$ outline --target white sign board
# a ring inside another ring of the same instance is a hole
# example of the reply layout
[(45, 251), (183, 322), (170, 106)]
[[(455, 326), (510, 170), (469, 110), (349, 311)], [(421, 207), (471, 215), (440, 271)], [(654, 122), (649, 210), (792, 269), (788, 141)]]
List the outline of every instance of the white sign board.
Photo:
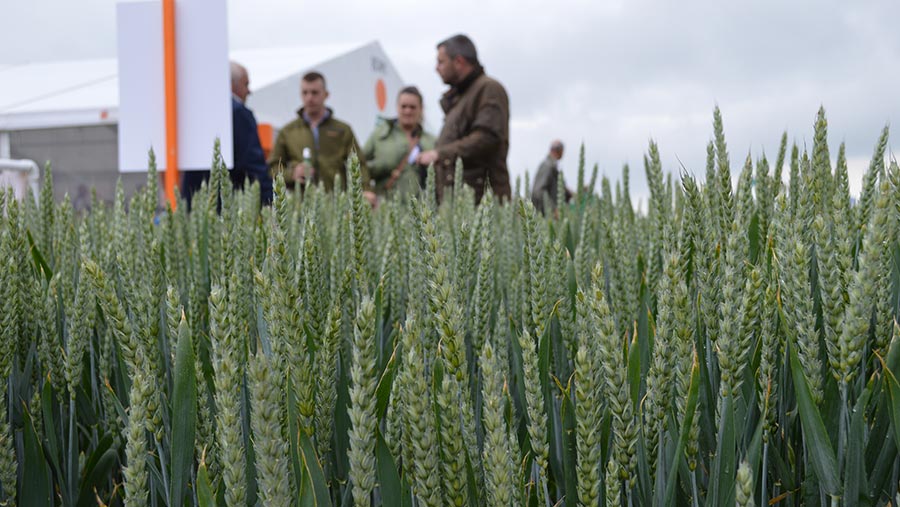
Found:
[[(182, 171), (210, 169), (214, 142), (220, 139), (222, 156), (228, 168), (233, 165), (232, 116), (226, 9), (226, 2), (212, 0), (175, 0), (178, 139), (178, 169)], [(162, 4), (158, 1), (118, 2), (117, 17), (119, 93), (119, 172), (143, 172), (147, 170), (148, 151), (153, 148), (159, 171), (166, 170), (166, 147)]]

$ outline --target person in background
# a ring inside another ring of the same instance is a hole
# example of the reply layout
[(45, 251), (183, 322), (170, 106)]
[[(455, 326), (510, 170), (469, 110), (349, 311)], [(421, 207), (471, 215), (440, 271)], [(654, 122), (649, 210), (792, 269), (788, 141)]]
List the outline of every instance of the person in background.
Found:
[(475, 45), (466, 35), (458, 34), (437, 44), (437, 71), (444, 83), (452, 86), (441, 98), (441, 105), (446, 114), (443, 127), (437, 139), (435, 149), (424, 151), (419, 157), (419, 163), (426, 166), (435, 163), (438, 199), (442, 199), (445, 187), (454, 184), (456, 158), (462, 158), (464, 182), (475, 189), (476, 202), (480, 202), (487, 184), (491, 185), (494, 195), (501, 199), (509, 199), (511, 194), (506, 158), (509, 150), (509, 100), (505, 89), (499, 82), (487, 76), (479, 62)]
[[(249, 76), (246, 68), (235, 62), (231, 62), (232, 113), (233, 159), (233, 168), (230, 172), (231, 181), (236, 189), (243, 189), (245, 180), (259, 181), (262, 204), (270, 204), (272, 200), (272, 179), (269, 174), (263, 150), (259, 139), (256, 120), (252, 111), (246, 107), (245, 102), (250, 93), (249, 86)], [(210, 176), (210, 171), (186, 171), (182, 173), (181, 190), (182, 197), (190, 204), (193, 195)]]
[[(360, 151), (354, 133), (349, 125), (335, 118), (332, 110), (324, 105), (329, 95), (324, 76), (317, 72), (308, 72), (301, 79), (301, 96), (303, 107), (297, 111), (298, 117), (283, 127), (278, 134), (268, 162), (273, 175), (278, 171), (282, 172), (288, 188), (293, 188), (295, 182), (304, 185), (309, 179), (313, 183), (322, 182), (326, 191), (333, 191), (335, 175), (340, 174), (342, 185), (346, 188), (348, 174), (346, 164), (351, 153)], [(376, 195), (370, 191), (370, 182), (364, 158), (360, 157), (364, 194), (368, 201), (374, 204)]]
[[(559, 179), (559, 171), (558, 162), (562, 158), (564, 150), (563, 142), (555, 139), (550, 146), (550, 150), (547, 156), (541, 164), (537, 172), (532, 189), (532, 194), (531, 198), (535, 208), (545, 214), (550, 211), (555, 211), (560, 203), (557, 203)], [(567, 188), (564, 190), (566, 202), (571, 198), (572, 193)]]
[(434, 149), (435, 139), (433, 135), (424, 131), (422, 123), (423, 113), (423, 97), (415, 86), (407, 86), (400, 91), (397, 98), (397, 118), (383, 120), (376, 127), (364, 146), (363, 152), (374, 186), (374, 190), (377, 195), (387, 197), (399, 196), (402, 200), (418, 193), (424, 181), (424, 167), (419, 165), (416, 159), (422, 150)]

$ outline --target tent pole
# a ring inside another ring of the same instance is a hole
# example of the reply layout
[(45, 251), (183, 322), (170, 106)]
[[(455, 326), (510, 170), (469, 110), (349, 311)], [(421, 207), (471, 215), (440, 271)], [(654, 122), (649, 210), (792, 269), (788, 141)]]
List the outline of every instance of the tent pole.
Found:
[(7, 131), (0, 131), (0, 159), (11, 159), (11, 150), (10, 133)]

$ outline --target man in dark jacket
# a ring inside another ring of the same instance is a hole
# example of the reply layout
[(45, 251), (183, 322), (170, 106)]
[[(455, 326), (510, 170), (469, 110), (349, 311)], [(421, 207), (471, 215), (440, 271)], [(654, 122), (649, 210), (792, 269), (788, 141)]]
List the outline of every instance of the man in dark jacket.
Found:
[[(564, 149), (563, 143), (558, 140), (554, 140), (551, 144), (549, 153), (540, 166), (535, 177), (531, 198), (535, 208), (544, 213), (556, 211), (559, 203), (557, 202), (558, 196), (559, 174), (558, 161), (562, 158)], [(567, 202), (571, 197), (571, 192), (567, 187), (563, 191)]]
[(437, 45), (437, 71), (445, 83), (452, 87), (441, 98), (441, 105), (445, 113), (444, 125), (436, 142), (436, 148), (422, 153), (418, 162), (424, 165), (435, 163), (438, 197), (442, 198), (445, 187), (453, 184), (456, 159), (462, 158), (464, 182), (474, 188), (477, 202), (481, 201), (486, 185), (490, 184), (494, 194), (502, 199), (509, 199), (511, 192), (506, 161), (509, 147), (509, 101), (506, 91), (500, 83), (486, 75), (478, 60), (476, 48), (468, 37), (460, 34), (449, 38)]
[[(230, 175), (234, 187), (238, 189), (242, 188), (246, 179), (259, 182), (262, 204), (269, 204), (272, 200), (272, 182), (258, 135), (257, 125), (253, 112), (245, 106), (244, 102), (249, 94), (249, 78), (246, 68), (232, 61), (231, 66), (232, 108), (233, 166)], [(184, 199), (190, 204), (193, 195), (210, 176), (209, 171), (187, 171), (182, 173), (181, 192)]]

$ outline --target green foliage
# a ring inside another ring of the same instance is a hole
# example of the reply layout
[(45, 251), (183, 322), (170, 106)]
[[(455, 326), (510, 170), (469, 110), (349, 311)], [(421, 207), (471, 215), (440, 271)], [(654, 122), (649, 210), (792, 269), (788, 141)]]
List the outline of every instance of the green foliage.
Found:
[(154, 159), (145, 189), (127, 199), (121, 185), (109, 210), (94, 198), (91, 212), (77, 215), (66, 198), (56, 203), (49, 168), (39, 193), (20, 201), (0, 192), (0, 380), (0, 500), (6, 505), (290, 506), (753, 505), (886, 505), (898, 497), (900, 418), (900, 297), (900, 166), (884, 164), (888, 130), (878, 139), (858, 203), (851, 198), (845, 146), (831, 160), (824, 109), (816, 115), (810, 153), (803, 153), (782, 134), (774, 165), (763, 155), (746, 157), (735, 188), (722, 115), (716, 108), (704, 182), (666, 172), (664, 148), (651, 141), (644, 161), (651, 194), (644, 213), (633, 208), (627, 165), (619, 182), (587, 175), (582, 153), (575, 199), (553, 216), (542, 216), (524, 199), (502, 202), (488, 192), (479, 207), (460, 176), (438, 206), (433, 168), (422, 200), (388, 201), (371, 210), (363, 197), (357, 161), (350, 159), (348, 190), (330, 194), (312, 185), (291, 192), (278, 177), (273, 206), (260, 209), (257, 185), (234, 192), (217, 150), (211, 178), (194, 198), (194, 209), (157, 210)]

